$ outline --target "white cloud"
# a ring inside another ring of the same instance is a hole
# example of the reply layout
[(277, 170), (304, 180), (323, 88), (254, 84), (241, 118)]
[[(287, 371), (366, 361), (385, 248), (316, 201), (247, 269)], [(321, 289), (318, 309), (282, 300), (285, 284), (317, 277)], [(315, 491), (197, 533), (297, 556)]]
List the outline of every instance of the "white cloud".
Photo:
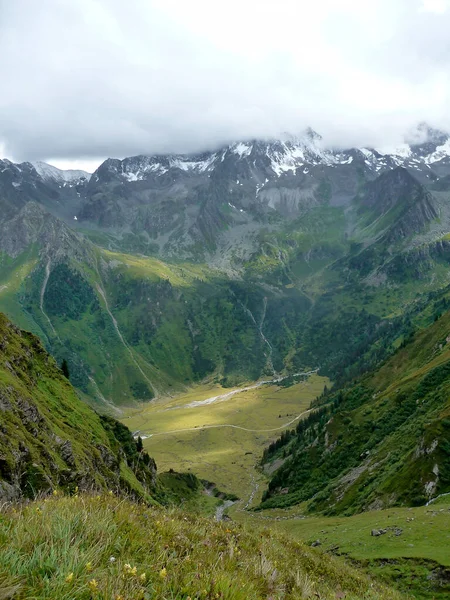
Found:
[(60, 1), (0, 0), (0, 77), (4, 84), (0, 98), (0, 140), (9, 156), (17, 160), (53, 159), (53, 164), (72, 164), (72, 160), (96, 161), (100, 157), (173, 151), (180, 152), (212, 147), (231, 139), (270, 136), (285, 131), (296, 133), (310, 124), (332, 143), (377, 145), (396, 143), (421, 120), (450, 130), (450, 47), (448, 35), (450, 19), (444, 0), (277, 0), (229, 0), (226, 4), (202, 0), (128, 0), (94, 0)]
[(446, 12), (450, 6), (450, 2), (447, 0), (422, 0), (422, 10), (441, 14)]

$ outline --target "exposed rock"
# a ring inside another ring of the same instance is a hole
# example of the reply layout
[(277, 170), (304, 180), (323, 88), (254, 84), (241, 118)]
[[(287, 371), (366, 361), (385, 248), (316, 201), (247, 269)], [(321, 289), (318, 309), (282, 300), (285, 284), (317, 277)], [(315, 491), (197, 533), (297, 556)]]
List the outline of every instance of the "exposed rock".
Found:
[(72, 467), (76, 465), (75, 460), (73, 453), (73, 448), (71, 442), (67, 439), (60, 447), (60, 454), (62, 458), (68, 465)]
[(17, 406), (21, 412), (22, 421), (27, 425), (31, 424), (38, 425), (42, 423), (44, 419), (40, 414), (36, 406), (27, 401), (25, 398), (19, 396), (16, 401)]
[(11, 484), (5, 481), (0, 481), (0, 501), (5, 502), (10, 502), (18, 500), (21, 496), (21, 490), (19, 486)]
[(376, 537), (383, 535), (387, 533), (387, 529), (382, 529), (376, 530), (378, 529), (373, 529), (371, 532), (371, 536)]

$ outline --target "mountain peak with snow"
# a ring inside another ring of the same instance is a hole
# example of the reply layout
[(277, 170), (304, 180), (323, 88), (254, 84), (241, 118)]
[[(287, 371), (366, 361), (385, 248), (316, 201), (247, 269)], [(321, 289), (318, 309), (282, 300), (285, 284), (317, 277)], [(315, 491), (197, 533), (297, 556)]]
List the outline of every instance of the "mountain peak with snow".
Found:
[(38, 174), (45, 180), (52, 180), (61, 183), (74, 183), (81, 180), (90, 180), (91, 174), (82, 170), (63, 170), (41, 161), (31, 163)]

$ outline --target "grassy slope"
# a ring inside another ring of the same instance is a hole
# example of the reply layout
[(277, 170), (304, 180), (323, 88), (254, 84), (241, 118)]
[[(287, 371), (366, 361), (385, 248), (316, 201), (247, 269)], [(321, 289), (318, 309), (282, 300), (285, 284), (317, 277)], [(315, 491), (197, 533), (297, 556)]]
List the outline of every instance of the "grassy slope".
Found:
[[(116, 422), (103, 420), (90, 408), (77, 397), (74, 389), (41, 345), (38, 339), (31, 334), (19, 330), (0, 314), (0, 415), (1, 419), (0, 440), (0, 479), (4, 479), (3, 490), (7, 497), (16, 495), (20, 492), (32, 496), (40, 490), (48, 490), (60, 486), (67, 488), (115, 487), (125, 489), (147, 497), (148, 493), (129, 465), (138, 457), (135, 444), (128, 430)], [(153, 477), (152, 470), (142, 465), (137, 470), (148, 487)]]
[[(295, 539), (300, 539), (309, 544), (319, 541), (323, 551), (345, 556), (363, 566), (368, 572), (389, 582), (421, 599), (444, 599), (450, 596), (450, 556), (448, 549), (450, 542), (450, 497), (444, 497), (427, 507), (399, 508), (367, 512), (349, 517), (304, 516), (300, 506), (287, 510), (273, 510), (254, 515), (253, 520), (289, 534)], [(372, 529), (386, 529), (387, 533), (380, 536), (371, 536)], [(234, 517), (240, 520), (246, 518), (238, 513)], [(396, 535), (395, 530), (401, 530), (400, 535)]]
[[(127, 405), (169, 392), (181, 392), (185, 385), (213, 375), (229, 387), (256, 378), (271, 371), (267, 345), (257, 329), (264, 317), (263, 330), (273, 349), (271, 359), (277, 371), (295, 371), (307, 366), (321, 366), (334, 381), (352, 360), (355, 347), (367, 364), (375, 364), (399, 337), (393, 334), (384, 347), (378, 343), (384, 337), (383, 319), (401, 315), (404, 309), (404, 294), (411, 303), (425, 288), (418, 289), (407, 276), (394, 287), (369, 288), (361, 284), (363, 274), (356, 267), (349, 270), (345, 257), (351, 253), (351, 240), (345, 235), (346, 221), (342, 208), (319, 206), (277, 232), (261, 231), (258, 250), (245, 265), (240, 265), (242, 278), (234, 281), (203, 264), (169, 263), (155, 258), (110, 251), (98, 246), (89, 246), (89, 253), (68, 254), (65, 273), (57, 261), (53, 264), (43, 298), (42, 312), (40, 302), (47, 262), (40, 259), (38, 247), (32, 247), (14, 260), (0, 256), (0, 308), (22, 326), (38, 334), (58, 361), (68, 359), (74, 383), (86, 397)], [(430, 290), (444, 285), (444, 264), (441, 273), (430, 286)]]
[(349, 600), (377, 600), (400, 599), (400, 594), (378, 584), (339, 560), (326, 557), (302, 544), (268, 530), (256, 531), (233, 524), (212, 522), (179, 510), (167, 511), (146, 508), (112, 496), (76, 496), (41, 500), (21, 508), (9, 510), (0, 515), (0, 594), (5, 598), (68, 599), (122, 599), (134, 600), (150, 598), (165, 600), (210, 599), (236, 600), (279, 599), (319, 597), (325, 600), (343, 596)]

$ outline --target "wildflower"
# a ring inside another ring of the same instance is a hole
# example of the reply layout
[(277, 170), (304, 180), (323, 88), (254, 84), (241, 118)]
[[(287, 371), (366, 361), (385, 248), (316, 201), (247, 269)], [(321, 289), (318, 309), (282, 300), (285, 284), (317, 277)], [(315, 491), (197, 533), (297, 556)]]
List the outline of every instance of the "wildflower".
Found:
[(59, 492), (58, 491), (56, 488), (54, 491), (53, 489), (53, 495), (56, 496), (57, 496)]
[(74, 573), (72, 572), (70, 572), (65, 579), (66, 584), (67, 583), (71, 583), (73, 579), (74, 575)]
[(113, 556), (110, 556), (109, 561), (110, 563), (114, 563), (116, 560), (117, 559)]
[(92, 563), (90, 562), (88, 562), (85, 566), (86, 571), (88, 572), (92, 572), (93, 568)]
[(115, 599), (116, 600), (124, 600), (124, 597), (121, 595), (117, 595)]
[(42, 511), (38, 506), (36, 509), (36, 513), (41, 514), (42, 512)]
[(94, 579), (93, 579), (89, 581), (88, 584), (89, 587), (92, 592), (96, 591), (98, 587), (98, 582)]
[(110, 497), (111, 496), (115, 495), (114, 494), (114, 493), (111, 489), (109, 492)]
[(132, 576), (137, 574), (137, 567), (135, 566), (133, 567), (128, 563), (124, 565), (124, 570), (127, 575), (132, 575)]
[(159, 572), (159, 576), (161, 579), (165, 579), (167, 576), (167, 571), (165, 567)]
[(146, 579), (146, 574), (145, 572), (141, 574), (140, 577), (139, 577), (142, 583), (145, 583)]

